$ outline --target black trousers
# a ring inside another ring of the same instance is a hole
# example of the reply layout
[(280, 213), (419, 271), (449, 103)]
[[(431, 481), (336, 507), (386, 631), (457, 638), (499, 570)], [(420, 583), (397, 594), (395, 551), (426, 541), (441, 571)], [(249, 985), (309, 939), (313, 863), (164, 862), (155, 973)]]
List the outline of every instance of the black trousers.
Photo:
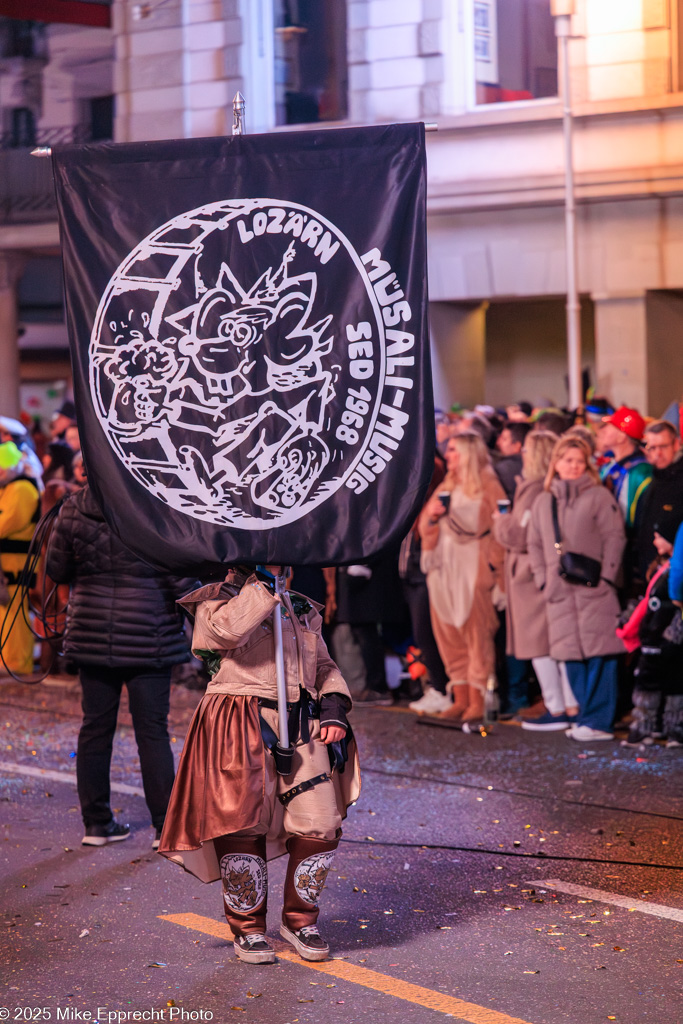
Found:
[(431, 684), (438, 692), (445, 694), (448, 679), (432, 630), (429, 599), (426, 581), (424, 577), (420, 579), (402, 579), (403, 594), (409, 609), (414, 642), (422, 653), (422, 659), (428, 671)]
[(360, 624), (350, 623), (353, 636), (360, 649), (366, 671), (366, 685), (368, 689), (379, 692), (386, 692), (388, 688), (385, 667), (385, 647), (378, 623), (364, 623)]
[(77, 775), (78, 793), (85, 826), (107, 824), (113, 817), (110, 801), (110, 769), (113, 744), (122, 689), (126, 684), (139, 756), (145, 797), (154, 827), (158, 829), (162, 827), (174, 779), (174, 765), (167, 725), (170, 702), (171, 668), (152, 669), (142, 666), (123, 669), (113, 669), (96, 666), (81, 666), (79, 671), (82, 688), (83, 722), (79, 733), (77, 751)]

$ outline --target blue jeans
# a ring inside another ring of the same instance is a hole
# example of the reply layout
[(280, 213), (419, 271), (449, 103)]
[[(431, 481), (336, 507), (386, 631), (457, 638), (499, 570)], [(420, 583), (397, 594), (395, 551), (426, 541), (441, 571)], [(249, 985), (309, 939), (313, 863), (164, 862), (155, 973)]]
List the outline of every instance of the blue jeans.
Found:
[(106, 825), (113, 817), (110, 801), (110, 766), (122, 687), (126, 685), (140, 761), (144, 792), (154, 828), (162, 828), (174, 779), (174, 765), (167, 725), (170, 700), (170, 668), (149, 668), (142, 666), (125, 669), (114, 669), (96, 666), (81, 666), (79, 672), (82, 688), (83, 722), (79, 733), (77, 751), (77, 785), (84, 825)]
[(578, 723), (600, 731), (611, 732), (617, 704), (617, 656), (606, 656), (586, 659), (582, 661), (567, 661), (566, 665), (569, 681), (579, 706)]
[(507, 692), (504, 710), (507, 713), (514, 713), (529, 705), (529, 661), (519, 660), (511, 655), (506, 655), (507, 681)]

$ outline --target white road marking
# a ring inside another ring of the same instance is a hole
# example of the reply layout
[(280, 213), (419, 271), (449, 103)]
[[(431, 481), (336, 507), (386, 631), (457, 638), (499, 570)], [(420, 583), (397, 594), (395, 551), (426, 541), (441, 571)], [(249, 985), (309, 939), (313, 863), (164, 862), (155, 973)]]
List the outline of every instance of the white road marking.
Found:
[[(0, 761), (0, 771), (44, 779), (51, 781), (66, 783), (75, 786), (77, 781), (75, 773), (53, 771), (16, 763)], [(144, 790), (140, 787), (136, 787), (121, 783), (111, 782), (110, 787), (111, 791), (137, 796), (144, 798)]]
[(683, 923), (683, 910), (632, 898), (555, 879), (534, 879), (532, 883), (536, 889), (542, 886), (595, 901), (607, 903), (624, 908)]

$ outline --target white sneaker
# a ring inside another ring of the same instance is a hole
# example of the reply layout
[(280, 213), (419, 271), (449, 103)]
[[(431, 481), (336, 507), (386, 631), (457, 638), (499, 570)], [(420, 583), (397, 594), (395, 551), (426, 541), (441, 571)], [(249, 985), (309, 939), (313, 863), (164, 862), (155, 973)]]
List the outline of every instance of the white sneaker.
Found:
[(614, 734), (595, 729), (585, 725), (574, 725), (564, 734), (569, 738), (579, 741), (605, 741), (614, 739)]
[(409, 709), (420, 714), (437, 714), (449, 708), (452, 704), (451, 698), (447, 695), (441, 693), (432, 687), (427, 686), (422, 697), (409, 703)]

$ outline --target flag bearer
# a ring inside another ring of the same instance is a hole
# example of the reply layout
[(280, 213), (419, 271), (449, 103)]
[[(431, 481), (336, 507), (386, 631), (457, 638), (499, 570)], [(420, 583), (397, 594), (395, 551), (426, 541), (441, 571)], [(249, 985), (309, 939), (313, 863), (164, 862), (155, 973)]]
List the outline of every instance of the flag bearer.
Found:
[[(305, 960), (325, 960), (330, 948), (318, 931), (319, 897), (341, 834), (341, 823), (349, 804), (357, 799), (360, 787), (357, 754), (345, 713), (352, 707), (349, 692), (320, 635), (322, 623), (319, 608), (297, 593), (275, 594), (272, 573), (240, 566), (230, 570), (224, 582), (208, 585), (183, 598), (181, 603), (194, 618), (193, 652), (206, 661), (211, 680), (189, 728), (158, 851), (206, 882), (222, 878), (224, 911), (234, 937), (234, 948), (238, 958), (251, 963), (274, 963), (275, 952), (266, 935), (267, 859), (288, 852), (281, 934)], [(278, 775), (273, 751), (278, 738), (278, 723), (273, 614), (281, 615), (290, 738), (294, 751), (291, 774)]]

